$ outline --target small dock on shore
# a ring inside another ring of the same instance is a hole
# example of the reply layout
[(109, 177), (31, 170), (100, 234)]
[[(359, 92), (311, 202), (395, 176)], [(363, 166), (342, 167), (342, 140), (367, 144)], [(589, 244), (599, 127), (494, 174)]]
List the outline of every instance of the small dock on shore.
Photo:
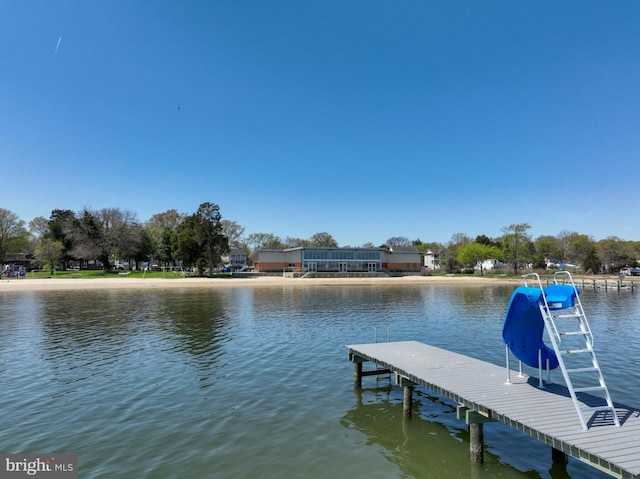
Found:
[(579, 284), (583, 290), (588, 288), (595, 290), (601, 288), (605, 290), (627, 290), (634, 292), (637, 287), (633, 279), (605, 279), (607, 278), (599, 279), (593, 278), (587, 279), (583, 278), (575, 283)]
[[(567, 388), (563, 384), (547, 383), (544, 389), (538, 388), (538, 378), (518, 375), (512, 371), (508, 376), (507, 368), (415, 341), (403, 341), (371, 344), (349, 345), (349, 358), (354, 364), (354, 385), (361, 388), (363, 376), (394, 373), (397, 384), (404, 387), (404, 415), (410, 417), (413, 387), (423, 387), (459, 404), (457, 416), (468, 424), (470, 432), (470, 450), (472, 460), (482, 461), (483, 422), (498, 421), (552, 447), (552, 458), (571, 456), (614, 477), (624, 479), (640, 479), (640, 409), (618, 404), (613, 399), (620, 426), (616, 427), (610, 413), (595, 412), (589, 421), (589, 430), (583, 430)], [(367, 362), (375, 363), (375, 369), (364, 370), (362, 365)], [(590, 395), (583, 393), (580, 400), (589, 406)]]

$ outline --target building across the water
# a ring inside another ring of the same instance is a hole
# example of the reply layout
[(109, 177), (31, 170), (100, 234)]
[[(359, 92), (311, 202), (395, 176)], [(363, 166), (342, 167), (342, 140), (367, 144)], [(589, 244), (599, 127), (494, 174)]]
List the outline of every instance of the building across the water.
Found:
[(254, 264), (255, 271), (262, 272), (280, 272), (293, 271), (316, 273), (379, 273), (383, 272), (400, 273), (411, 273), (415, 274), (421, 272), (421, 254), (415, 247), (407, 248), (390, 248), (382, 247), (372, 248), (308, 247), (296, 247), (285, 249), (264, 249), (258, 250), (258, 256)]
[(225, 268), (227, 268), (232, 272), (244, 270), (247, 266), (247, 256), (243, 248), (231, 248), (227, 254), (222, 255), (221, 259), (223, 263)]

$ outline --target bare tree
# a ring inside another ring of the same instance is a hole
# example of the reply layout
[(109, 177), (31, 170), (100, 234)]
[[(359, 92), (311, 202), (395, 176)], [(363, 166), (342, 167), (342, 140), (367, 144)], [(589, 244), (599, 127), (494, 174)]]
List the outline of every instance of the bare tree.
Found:
[(286, 246), (280, 238), (280, 237), (270, 233), (253, 233), (248, 235), (246, 239), (247, 244), (251, 247), (254, 252), (259, 249), (270, 248), (278, 249), (279, 248), (285, 248)]
[(29, 230), (32, 235), (37, 238), (43, 237), (50, 232), (49, 220), (42, 216), (39, 216), (32, 219), (29, 223)]
[(338, 245), (337, 241), (328, 233), (324, 232), (321, 232), (313, 234), (309, 240), (309, 245), (312, 246), (333, 247), (337, 247)]
[(388, 239), (387, 240), (385, 244), (386, 246), (390, 248), (397, 247), (408, 247), (413, 245), (412, 241), (407, 238), (408, 237), (403, 237), (397, 236), (399, 237), (392, 237)]
[(566, 230), (563, 230), (557, 235), (558, 247), (560, 251), (561, 257), (562, 262), (567, 262), (568, 259), (571, 242), (572, 237), (577, 234), (577, 233)]
[(6, 254), (10, 252), (17, 252), (27, 246), (28, 238), (28, 234), (25, 228), (24, 222), (14, 212), (0, 207), (0, 261), (4, 261)]
[(306, 239), (300, 238), (286, 237), (283, 243), (288, 248), (293, 248), (298, 247), (309, 246), (310, 242), (309, 240), (304, 240)]
[(239, 247), (239, 243), (245, 229), (236, 222), (227, 220), (222, 220), (220, 223), (222, 233), (227, 237), (230, 246)]

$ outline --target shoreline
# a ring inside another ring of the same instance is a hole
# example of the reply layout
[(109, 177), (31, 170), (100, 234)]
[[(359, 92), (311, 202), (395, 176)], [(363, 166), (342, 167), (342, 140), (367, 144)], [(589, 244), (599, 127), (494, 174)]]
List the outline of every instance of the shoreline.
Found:
[(53, 278), (22, 279), (14, 278), (0, 280), (0, 292), (17, 291), (63, 291), (99, 289), (137, 289), (204, 288), (253, 287), (289, 286), (294, 287), (318, 286), (389, 285), (419, 285), (423, 284), (465, 286), (479, 286), (493, 284), (519, 284), (518, 280), (475, 277), (419, 276), (413, 276), (378, 278), (288, 278), (272, 276), (256, 278), (214, 278), (200, 277), (169, 279), (151, 278), (147, 279), (135, 278), (94, 278), (90, 279), (74, 278), (57, 279)]

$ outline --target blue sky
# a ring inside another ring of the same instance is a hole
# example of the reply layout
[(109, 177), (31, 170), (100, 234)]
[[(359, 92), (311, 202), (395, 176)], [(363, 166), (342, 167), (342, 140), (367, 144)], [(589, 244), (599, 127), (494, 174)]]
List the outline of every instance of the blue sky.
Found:
[(573, 230), (598, 240), (611, 235), (639, 241), (640, 99), (640, 2), (634, 1), (307, 1), (106, 1), (0, 1), (0, 174), (3, 181), (0, 204), (27, 222), (54, 209), (118, 207), (136, 212), (141, 221), (172, 208), (191, 214), (204, 202), (219, 203), (223, 218), (240, 223), (246, 234), (260, 232), (305, 239), (318, 232), (329, 232), (341, 245), (379, 244), (394, 236), (446, 243), (453, 234), (500, 236), (505, 225), (529, 222), (533, 237)]

